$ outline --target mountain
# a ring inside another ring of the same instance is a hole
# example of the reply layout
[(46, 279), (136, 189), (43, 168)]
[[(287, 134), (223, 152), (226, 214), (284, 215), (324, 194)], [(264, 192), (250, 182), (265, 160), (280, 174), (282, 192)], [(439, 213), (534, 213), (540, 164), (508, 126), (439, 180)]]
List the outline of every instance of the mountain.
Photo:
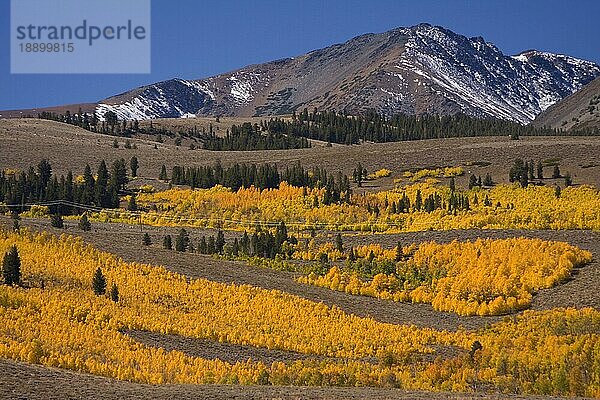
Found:
[(496, 46), (480, 37), (468, 38), (437, 26), (421, 24), (407, 28), (399, 28), (383, 33), (362, 35), (345, 42), (299, 56), (247, 67), (225, 74), (198, 80), (173, 79), (138, 88), (101, 101), (96, 108), (98, 115), (113, 110), (120, 118), (133, 119), (199, 116), (257, 116), (281, 114), (303, 109), (335, 110), (355, 114), (370, 108), (386, 115), (398, 113), (415, 114), (431, 113), (447, 115), (461, 112), (475, 116), (500, 118), (526, 124), (551, 105), (574, 92), (600, 75), (600, 67), (594, 63), (567, 56), (531, 50), (515, 56), (506, 56)]
[(533, 125), (541, 127), (546, 126), (548, 127), (569, 130), (600, 129), (600, 78), (598, 78), (585, 86), (580, 90), (551, 106), (543, 112), (534, 120)]

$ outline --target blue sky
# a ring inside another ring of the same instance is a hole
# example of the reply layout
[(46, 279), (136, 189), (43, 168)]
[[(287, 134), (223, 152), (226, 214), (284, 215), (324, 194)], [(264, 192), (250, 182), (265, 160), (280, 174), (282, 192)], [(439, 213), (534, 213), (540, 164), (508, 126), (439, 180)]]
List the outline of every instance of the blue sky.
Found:
[(9, 18), (9, 0), (0, 0), (0, 32), (3, 41), (0, 52), (0, 109), (29, 108), (81, 102), (93, 102), (138, 86), (175, 77), (194, 79), (229, 71), (247, 65), (300, 54), (346, 40), (363, 33), (385, 31), (398, 26), (411, 26), (423, 22), (440, 25), (467, 36), (481, 36), (497, 45), (505, 54), (514, 54), (532, 48), (571, 55), (600, 63), (600, 23), (600, 1), (596, 0), (470, 0), (381, 0), (360, 1), (356, 0), (303, 1), (271, 0), (236, 1), (222, 0), (152, 0), (152, 74), (96, 75), (10, 75)]

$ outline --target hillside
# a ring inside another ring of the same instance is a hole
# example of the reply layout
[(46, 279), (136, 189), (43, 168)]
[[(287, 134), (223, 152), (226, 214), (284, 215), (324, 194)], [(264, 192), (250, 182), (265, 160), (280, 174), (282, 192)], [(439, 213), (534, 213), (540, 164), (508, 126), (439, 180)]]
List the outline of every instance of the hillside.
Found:
[[(355, 114), (372, 109), (388, 116), (399, 113), (452, 115), (459, 112), (478, 117), (494, 117), (526, 124), (551, 105), (574, 92), (600, 75), (600, 67), (594, 63), (567, 56), (532, 50), (513, 56), (506, 55), (493, 44), (480, 37), (468, 38), (441, 27), (421, 24), (412, 27), (400, 28), (377, 34), (370, 33), (306, 54), (242, 68), (232, 72), (197, 80), (173, 79), (134, 89), (100, 101), (94, 110), (101, 116), (110, 109), (123, 119), (177, 118), (195, 116), (259, 116), (287, 114), (303, 109), (334, 110)], [(17, 110), (3, 116), (18, 116), (22, 114)], [(70, 112), (78, 112), (75, 105)]]
[[(546, 160), (550, 163), (558, 161), (562, 170), (570, 172), (575, 181), (600, 185), (600, 176), (597, 172), (600, 153), (600, 137), (524, 137), (517, 141), (511, 140), (506, 136), (441, 139), (402, 142), (372, 143), (348, 146), (335, 144), (331, 147), (316, 145), (309, 149), (253, 151), (214, 151), (204, 150), (197, 146), (194, 150), (190, 149), (191, 138), (185, 138), (180, 146), (175, 146), (173, 138), (164, 137), (164, 143), (158, 143), (153, 136), (132, 137), (129, 142), (137, 148), (126, 149), (124, 145), (127, 139), (95, 133), (70, 125), (53, 121), (34, 119), (0, 119), (0, 147), (11, 150), (0, 152), (0, 165), (4, 168), (15, 168), (24, 170), (44, 157), (50, 160), (56, 173), (65, 173), (70, 170), (79, 175), (88, 163), (94, 167), (103, 159), (110, 162), (118, 158), (130, 159), (134, 154), (140, 161), (140, 176), (157, 178), (162, 164), (166, 165), (169, 171), (175, 165), (209, 165), (219, 161), (226, 165), (234, 163), (275, 163), (283, 167), (299, 162), (308, 167), (318, 166), (350, 174), (357, 163), (362, 163), (370, 172), (383, 168), (392, 170), (392, 176), (367, 184), (365, 190), (372, 190), (393, 187), (393, 179), (402, 177), (403, 172), (412, 168), (419, 168), (461, 165), (466, 166), (466, 175), (457, 179), (457, 184), (466, 185), (470, 172), (485, 176), (489, 171), (496, 182), (508, 182), (507, 172), (515, 158)], [(211, 123), (222, 132), (227, 129), (225, 123), (240, 123), (242, 119), (222, 118), (220, 123), (214, 123), (214, 119), (197, 118), (193, 119), (167, 119), (153, 122), (172, 129), (186, 129)], [(153, 185), (163, 186), (156, 180)], [(113, 147), (116, 139), (119, 147)]]
[(554, 128), (569, 130), (596, 129), (600, 128), (600, 77), (593, 81), (572, 95), (553, 105), (543, 112), (534, 120), (533, 125), (540, 127), (547, 126)]

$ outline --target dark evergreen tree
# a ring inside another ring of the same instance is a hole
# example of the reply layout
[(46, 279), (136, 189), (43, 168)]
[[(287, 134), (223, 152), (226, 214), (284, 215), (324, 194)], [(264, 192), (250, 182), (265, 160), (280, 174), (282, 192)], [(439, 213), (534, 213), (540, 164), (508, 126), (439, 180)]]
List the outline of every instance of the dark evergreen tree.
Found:
[(490, 174), (491, 173), (487, 173), (483, 182), (483, 185), (487, 187), (490, 187), (494, 185), (493, 179), (492, 178)]
[(106, 280), (104, 276), (100, 267), (98, 267), (93, 276), (92, 281), (92, 286), (93, 290), (96, 295), (104, 295), (106, 291)]
[(110, 290), (109, 294), (112, 301), (116, 303), (117, 302), (119, 301), (119, 292), (116, 284), (114, 283), (113, 283)]
[(138, 208), (135, 195), (131, 195), (127, 206), (127, 210), (130, 211), (137, 211), (138, 209)]
[(179, 232), (178, 236), (176, 237), (175, 248), (176, 251), (183, 252), (187, 251), (189, 244), (189, 238), (188, 234), (186, 230), (182, 228)]
[(143, 237), (142, 242), (143, 245), (148, 246), (152, 244), (152, 241), (150, 235), (146, 232)]
[(61, 215), (59, 214), (52, 214), (51, 217), (51, 225), (52, 227), (62, 229), (64, 226), (63, 219)]
[(139, 166), (138, 160), (136, 156), (133, 156), (130, 160), (130, 164), (131, 176), (133, 177), (137, 177), (137, 173)]
[(78, 224), (79, 229), (80, 229), (83, 231), (90, 231), (91, 229), (91, 223), (90, 223), (86, 213), (84, 213), (81, 217)]
[(166, 235), (163, 239), (163, 248), (166, 249), (171, 250), (172, 248), (172, 239), (170, 235)]
[(2, 267), (2, 274), (5, 285), (20, 285), (21, 281), (21, 274), (20, 270), (21, 262), (17, 247), (14, 245), (9, 248), (8, 252), (4, 255)]
[(395, 260), (397, 262), (398, 262), (402, 260), (404, 255), (403, 254), (402, 245), (399, 241), (396, 247)]
[(95, 193), (95, 203), (98, 207), (107, 208), (112, 206), (109, 198), (107, 194), (107, 188), (109, 180), (109, 175), (108, 170), (106, 164), (104, 160), (102, 160), (98, 168), (94, 191)]
[(208, 251), (206, 237), (204, 236), (202, 236), (199, 242), (198, 248), (198, 252), (199, 252), (202, 254), (208, 254)]
[(341, 253), (343, 253), (344, 252), (342, 236), (340, 235), (342, 234), (338, 232), (336, 235), (336, 249)]
[(557, 179), (561, 177), (561, 174), (560, 169), (558, 164), (555, 164), (554, 166), (552, 178), (555, 179)]
[(166, 171), (166, 166), (163, 164), (161, 168), (161, 170), (159, 176), (159, 180), (166, 181), (168, 180), (167, 169)]
[(215, 249), (216, 253), (221, 254), (223, 254), (224, 244), (225, 246), (225, 240), (224, 235), (222, 230), (219, 230), (216, 237), (215, 242)]

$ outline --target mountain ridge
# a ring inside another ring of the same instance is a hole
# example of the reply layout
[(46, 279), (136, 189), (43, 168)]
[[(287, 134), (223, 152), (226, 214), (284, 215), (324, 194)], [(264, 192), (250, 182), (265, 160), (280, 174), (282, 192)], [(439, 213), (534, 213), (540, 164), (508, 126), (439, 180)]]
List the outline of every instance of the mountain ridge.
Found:
[(600, 77), (585, 85), (582, 89), (554, 104), (536, 117), (532, 124), (538, 127), (547, 127), (565, 130), (580, 130), (600, 129)]
[(265, 116), (287, 114), (303, 109), (333, 110), (356, 114), (372, 109), (387, 116), (399, 113), (450, 115), (460, 113), (478, 117), (493, 117), (527, 124), (551, 105), (571, 94), (600, 75), (600, 67), (595, 63), (568, 56), (529, 49), (513, 56), (504, 55), (496, 45), (479, 36), (469, 38), (442, 27), (424, 23), (410, 27), (400, 27), (381, 33), (367, 33), (333, 45), (296, 56), (248, 66), (229, 72), (197, 80), (171, 79), (133, 89), (100, 101), (95, 108), (100, 116), (111, 110), (122, 119), (143, 119), (169, 117), (216, 116)]

